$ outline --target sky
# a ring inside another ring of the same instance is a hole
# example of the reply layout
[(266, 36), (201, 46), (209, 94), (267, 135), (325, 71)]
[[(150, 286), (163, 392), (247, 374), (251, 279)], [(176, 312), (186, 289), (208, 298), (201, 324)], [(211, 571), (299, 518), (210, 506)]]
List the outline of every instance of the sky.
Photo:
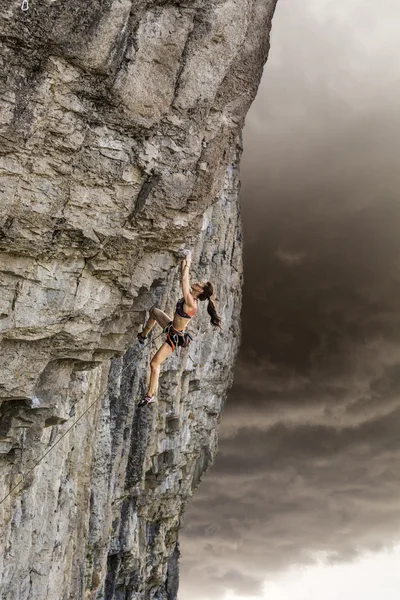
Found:
[(218, 458), (198, 489), (187, 512), (181, 537), (181, 600), (337, 600), (395, 600), (400, 592), (400, 308), (400, 167), (400, 93), (399, 38), (400, 4), (394, 0), (279, 0), (272, 25), (270, 54), (257, 97), (246, 119), (241, 173), (245, 279), (242, 319), (243, 340), (235, 371), (235, 380), (222, 417)]

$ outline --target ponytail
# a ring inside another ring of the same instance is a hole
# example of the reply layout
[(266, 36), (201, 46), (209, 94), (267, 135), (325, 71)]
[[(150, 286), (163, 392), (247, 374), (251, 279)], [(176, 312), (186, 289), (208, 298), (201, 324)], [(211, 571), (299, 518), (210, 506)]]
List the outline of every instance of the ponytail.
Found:
[(221, 328), (222, 320), (217, 313), (215, 305), (211, 298), (214, 292), (214, 288), (211, 282), (207, 282), (203, 289), (203, 293), (198, 296), (199, 301), (209, 300), (208, 301), (207, 311), (211, 318), (210, 321), (213, 326)]
[(221, 319), (218, 315), (214, 304), (212, 300), (209, 297), (208, 302), (207, 311), (211, 318), (211, 322), (214, 327), (218, 327), (221, 328)]

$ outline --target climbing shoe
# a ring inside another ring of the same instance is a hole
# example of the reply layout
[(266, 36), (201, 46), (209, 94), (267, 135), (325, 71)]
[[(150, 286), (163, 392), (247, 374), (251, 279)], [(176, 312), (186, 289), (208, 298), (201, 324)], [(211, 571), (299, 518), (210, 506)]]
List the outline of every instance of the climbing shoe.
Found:
[(138, 333), (137, 338), (140, 344), (144, 345), (146, 340), (146, 337), (141, 334), (143, 333)]
[(148, 405), (156, 402), (156, 400), (154, 396), (151, 397), (147, 395), (144, 398), (139, 401), (138, 406), (141, 407), (145, 405)]

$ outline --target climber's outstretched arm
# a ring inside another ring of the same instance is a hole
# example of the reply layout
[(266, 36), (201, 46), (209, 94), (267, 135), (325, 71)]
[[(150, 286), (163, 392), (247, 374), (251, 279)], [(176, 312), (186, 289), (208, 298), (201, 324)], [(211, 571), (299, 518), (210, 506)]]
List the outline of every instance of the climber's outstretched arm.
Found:
[(189, 271), (191, 263), (191, 251), (185, 251), (186, 255), (182, 260), (181, 270), (182, 288), (183, 293), (186, 304), (191, 305), (193, 304), (193, 299), (190, 290)]

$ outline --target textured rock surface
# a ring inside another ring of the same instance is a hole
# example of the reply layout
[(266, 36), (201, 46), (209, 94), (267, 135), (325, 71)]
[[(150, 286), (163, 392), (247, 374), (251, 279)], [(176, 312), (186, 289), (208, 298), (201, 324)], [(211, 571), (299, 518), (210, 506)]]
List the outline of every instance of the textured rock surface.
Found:
[[(268, 49), (268, 34), (275, 1), (235, 0), (174, 4), (121, 0), (63, 3), (31, 0), (29, 11), (21, 12), (19, 2), (0, 0), (0, 248), (1, 416), (0, 433), (1, 498), (92, 403), (90, 410), (1, 506), (0, 570), (1, 599), (174, 599), (177, 593), (178, 529), (186, 501), (215, 455), (219, 419), (238, 343), (241, 275), (241, 239), (237, 200), (238, 188), (239, 137), (246, 111), (253, 99)], [(170, 313), (180, 290), (175, 250), (184, 245), (194, 248), (194, 277), (216, 281), (219, 306), (225, 325), (223, 333), (211, 332), (204, 306), (193, 324), (195, 343), (166, 361), (160, 381), (158, 407), (135, 409), (135, 402), (145, 385), (149, 356), (162, 341), (155, 340), (143, 350), (131, 344), (150, 306), (156, 303)]]

